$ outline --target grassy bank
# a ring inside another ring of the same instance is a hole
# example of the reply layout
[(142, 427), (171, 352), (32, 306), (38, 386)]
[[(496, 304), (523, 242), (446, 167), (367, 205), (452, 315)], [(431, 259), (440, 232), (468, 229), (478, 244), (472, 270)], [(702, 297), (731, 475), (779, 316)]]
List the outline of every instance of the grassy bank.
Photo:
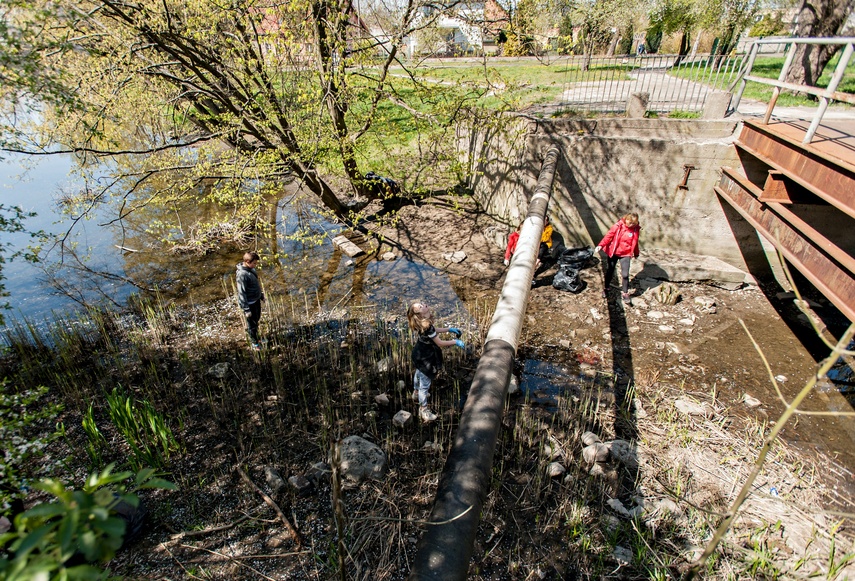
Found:
[[(7, 395), (37, 384), (48, 387), (44, 402), (60, 405), (49, 418), (36, 419), (27, 430), (29, 439), (62, 429), (18, 471), (23, 483), (47, 475), (78, 483), (89, 470), (113, 461), (126, 468), (153, 461), (181, 490), (151, 492), (143, 498), (150, 512), (145, 535), (111, 562), (112, 572), (125, 578), (284, 579), (325, 579), (338, 575), (342, 562), (349, 579), (403, 579), (409, 570), (474, 369), (478, 346), (491, 314), (485, 304), (470, 305), (471, 316), (454, 313), (475, 351), (446, 350), (446, 373), (432, 391), (439, 421), (398, 429), (390, 419), (400, 409), (416, 411), (411, 399), (410, 338), (402, 314), (362, 310), (317, 313), (309, 297), (295, 295), (269, 304), (264, 320), (268, 345), (260, 354), (247, 350), (231, 300), (184, 313), (156, 303), (140, 304), (132, 317), (94, 310), (80, 320), (62, 320), (43, 333), (24, 326), (9, 335), (3, 366)], [(660, 382), (657, 376), (642, 377), (629, 386), (579, 359), (563, 360), (558, 352), (525, 350), (519, 362), (535, 356), (566, 367), (566, 381), (552, 387), (548, 399), (533, 388), (509, 398), (495, 459), (493, 486), (486, 501), (470, 571), (471, 579), (601, 579), (619, 570), (621, 579), (676, 579), (699, 554), (749, 468), (767, 430), (766, 424), (733, 415), (710, 393)], [(705, 579), (776, 578), (817, 572), (829, 578), (853, 557), (834, 523), (792, 536), (793, 508), (810, 511), (825, 492), (814, 464), (777, 443), (757, 491), (730, 535), (706, 565)], [(385, 452), (390, 466), (385, 480), (346, 485), (341, 495), (345, 518), (342, 536), (337, 536), (331, 504), (332, 484), (322, 480), (302, 497), (291, 485), (279, 488), (269, 476), (273, 470), (284, 479), (304, 474), (317, 462), (330, 461), (332, 443), (355, 433), (375, 443)], [(623, 459), (591, 464), (582, 459), (582, 434), (592, 432), (603, 441), (625, 440)], [(129, 429), (114, 401), (118, 392), (128, 403), (158, 429)], [(241, 474), (267, 493), (303, 538), (299, 547), (275, 512)], [(685, 416), (673, 405), (677, 399), (694, 401), (707, 412)], [(550, 463), (559, 463), (566, 472), (550, 477)], [(781, 489), (780, 497), (768, 494), (770, 481)], [(386, 393), (389, 406), (374, 398)], [(30, 491), (27, 503), (40, 498)]]

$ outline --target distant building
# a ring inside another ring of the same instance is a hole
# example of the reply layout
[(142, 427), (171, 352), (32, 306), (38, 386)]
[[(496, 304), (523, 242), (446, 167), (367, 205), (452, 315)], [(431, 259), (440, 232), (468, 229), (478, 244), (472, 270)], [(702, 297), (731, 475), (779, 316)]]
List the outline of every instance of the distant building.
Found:
[(423, 55), (451, 56), (469, 54), (492, 53), (498, 49), (497, 40), (501, 31), (505, 29), (509, 22), (507, 11), (494, 0), (487, 0), (483, 2), (469, 2), (463, 3), (448, 11), (439, 11), (429, 6), (422, 7), (420, 15), (415, 24), (419, 27), (419, 19), (423, 22), (434, 18), (433, 24), (404, 39), (408, 56)]

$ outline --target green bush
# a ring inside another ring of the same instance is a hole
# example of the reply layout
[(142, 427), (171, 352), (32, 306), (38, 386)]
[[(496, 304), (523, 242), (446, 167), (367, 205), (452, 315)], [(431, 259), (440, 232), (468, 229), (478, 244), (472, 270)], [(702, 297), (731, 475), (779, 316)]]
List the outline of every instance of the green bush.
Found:
[[(70, 559), (79, 552), (89, 563), (103, 563), (111, 559), (122, 544), (126, 529), (126, 522), (115, 514), (115, 508), (121, 501), (137, 507), (140, 499), (133, 493), (127, 493), (122, 482), (134, 476), (131, 472), (112, 473), (112, 463), (100, 473), (92, 472), (82, 490), (68, 490), (59, 480), (51, 479), (40, 481), (35, 487), (56, 497), (54, 501), (41, 503), (15, 517), (15, 531), (0, 535), (0, 548), (7, 554), (0, 558), (0, 581), (108, 579), (108, 571), (91, 564), (67, 566)], [(176, 485), (154, 476), (154, 469), (145, 469), (136, 474), (133, 489), (157, 488), (175, 490)]]
[(27, 475), (23, 471), (26, 466), (31, 465), (33, 457), (39, 455), (50, 442), (60, 436), (60, 431), (53, 426), (49, 427), (63, 408), (57, 403), (47, 403), (43, 401), (48, 389), (42, 386), (18, 391), (11, 390), (7, 380), (3, 379), (0, 383), (0, 449), (4, 451), (0, 455), (0, 515), (7, 514), (14, 500), (23, 496), (22, 490)]

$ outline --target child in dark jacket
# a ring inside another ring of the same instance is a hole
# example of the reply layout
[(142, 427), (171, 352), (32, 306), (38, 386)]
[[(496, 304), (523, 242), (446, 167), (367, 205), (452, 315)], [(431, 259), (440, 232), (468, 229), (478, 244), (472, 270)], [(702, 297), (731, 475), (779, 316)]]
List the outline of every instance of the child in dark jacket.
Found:
[[(450, 346), (465, 347), (464, 342), (459, 339), (462, 333), (459, 329), (451, 327), (447, 328), (436, 328), (433, 324), (433, 314), (428, 306), (420, 302), (415, 302), (408, 308), (407, 317), (410, 328), (419, 334), (412, 352), (412, 360), (415, 367), (413, 399), (418, 401), (420, 406), (419, 416), (423, 421), (428, 422), (434, 421), (437, 417), (428, 406), (428, 400), (431, 383), (441, 369), (443, 360), (441, 348)], [(459, 337), (455, 340), (441, 340), (438, 334), (449, 332)]]
[(639, 235), (640, 229), (638, 213), (629, 213), (622, 217), (608, 232), (596, 247), (595, 251), (603, 251), (607, 256), (607, 267), (602, 295), (605, 299), (618, 261), (621, 265), (622, 287), (622, 296), (624, 303), (631, 304), (628, 285), (631, 259), (639, 257)]

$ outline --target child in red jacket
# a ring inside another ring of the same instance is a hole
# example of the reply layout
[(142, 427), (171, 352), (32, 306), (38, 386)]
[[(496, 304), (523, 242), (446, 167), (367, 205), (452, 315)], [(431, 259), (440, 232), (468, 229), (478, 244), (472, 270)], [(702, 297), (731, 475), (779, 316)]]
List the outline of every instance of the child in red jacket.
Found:
[(629, 292), (629, 274), (631, 258), (639, 256), (639, 246), (638, 239), (640, 231), (638, 213), (629, 213), (622, 217), (608, 232), (594, 250), (606, 252), (608, 265), (605, 276), (604, 289), (602, 293), (603, 298), (607, 298), (607, 292), (617, 264), (619, 261), (621, 266), (622, 286), (622, 296), (624, 303), (631, 304)]

